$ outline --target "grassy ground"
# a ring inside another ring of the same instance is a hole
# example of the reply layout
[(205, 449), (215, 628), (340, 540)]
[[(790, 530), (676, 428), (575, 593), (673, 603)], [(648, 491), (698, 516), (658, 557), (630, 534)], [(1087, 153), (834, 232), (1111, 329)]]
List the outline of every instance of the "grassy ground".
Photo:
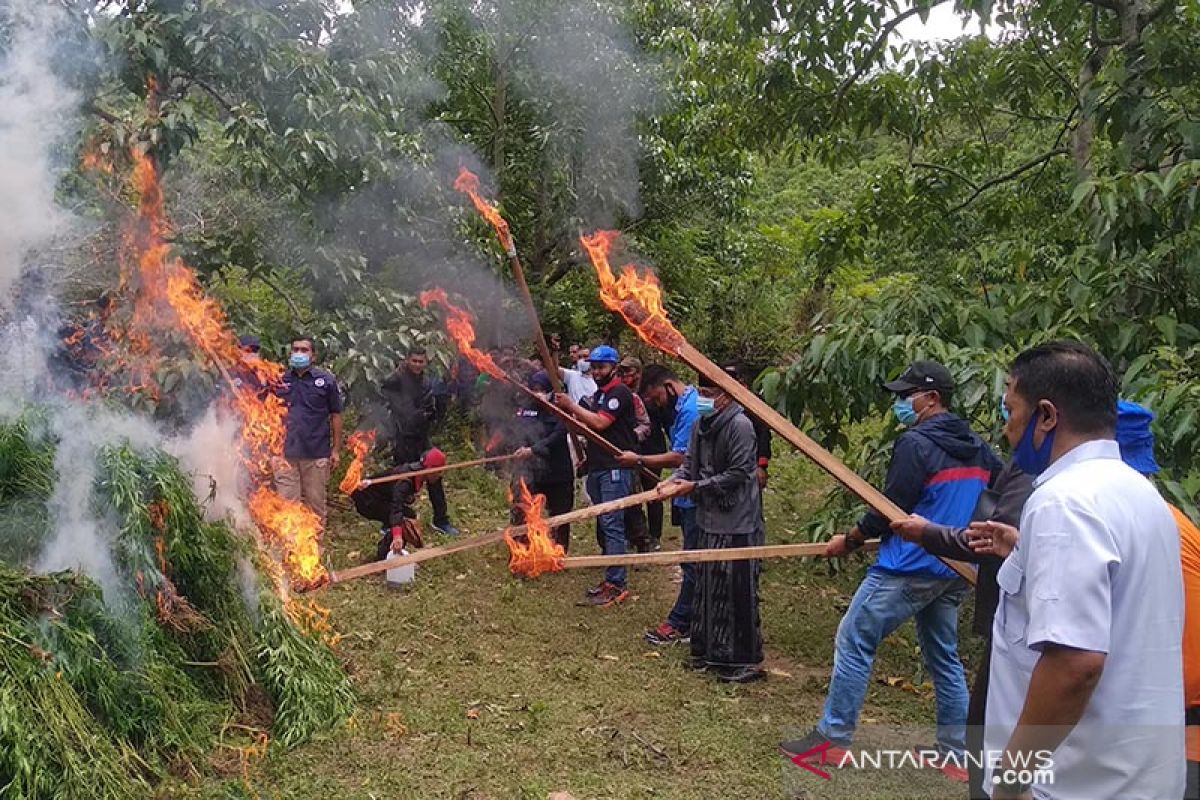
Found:
[[(359, 691), (360, 707), (352, 726), (320, 742), (252, 763), (246, 776), (213, 774), (199, 784), (164, 788), (163, 796), (187, 798), (513, 798), (545, 799), (560, 791), (574, 798), (958, 798), (966, 791), (939, 775), (912, 770), (835, 772), (830, 782), (801, 770), (779, 755), (777, 742), (810, 727), (819, 715), (831, 663), (833, 633), (863, 568), (862, 562), (836, 577), (825, 566), (770, 561), (761, 588), (770, 680), (734, 689), (684, 670), (685, 647), (657, 651), (642, 640), (642, 631), (660, 622), (677, 592), (670, 568), (645, 568), (629, 578), (634, 597), (622, 607), (598, 610), (574, 605), (595, 575), (569, 571), (526, 583), (509, 577), (503, 546), (419, 565), (416, 584), (397, 592), (374, 577), (326, 589), (320, 597), (345, 637), (340, 647)], [(893, 727), (933, 721), (933, 699), (921, 673), (911, 624), (883, 644), (864, 715), (864, 739), (892, 747), (919, 743), (919, 735), (890, 733)], [(785, 541), (826, 483), (795, 455), (779, 458), (767, 500), (770, 541)], [(504, 493), (499, 480), (481, 472), (455, 475), (448, 485), (454, 519), (474, 534), (492, 530), (504, 517)], [(330, 550), (335, 566), (350, 565), (374, 550), (375, 531), (348, 516), (340, 516)], [(594, 552), (592, 529), (575, 527), (575, 553)], [(678, 547), (678, 531), (672, 528), (668, 546)]]

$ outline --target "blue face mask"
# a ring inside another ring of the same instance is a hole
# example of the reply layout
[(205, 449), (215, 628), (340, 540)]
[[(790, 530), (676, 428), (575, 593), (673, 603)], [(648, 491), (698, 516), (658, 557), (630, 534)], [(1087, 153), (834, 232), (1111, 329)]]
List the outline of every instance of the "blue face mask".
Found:
[(897, 420), (906, 427), (910, 427), (918, 421), (918, 415), (913, 406), (913, 398), (909, 397), (905, 398), (897, 397), (893, 404), (892, 409)]
[(1010, 418), (1010, 414), (1009, 410), (1002, 400), (1001, 401), (999, 413), (1002, 420), (1006, 425)]
[(1031, 476), (1038, 476), (1047, 469), (1050, 463), (1056, 429), (1050, 431), (1046, 436), (1041, 446), (1035, 448), (1033, 444), (1034, 433), (1040, 414), (1035, 412), (1013, 452), (1013, 460), (1022, 471)]
[(704, 417), (710, 416), (716, 412), (715, 402), (712, 398), (698, 397), (696, 401), (696, 406), (699, 416)]
[(307, 368), (311, 365), (311, 355), (306, 353), (298, 352), (292, 352), (289, 358), (289, 365), (294, 369), (301, 370)]

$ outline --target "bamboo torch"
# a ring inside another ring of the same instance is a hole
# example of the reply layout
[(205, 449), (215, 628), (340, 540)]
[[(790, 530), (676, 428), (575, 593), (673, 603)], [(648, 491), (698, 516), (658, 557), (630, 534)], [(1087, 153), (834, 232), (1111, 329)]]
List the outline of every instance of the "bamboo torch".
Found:
[[(596, 269), (600, 283), (602, 300), (609, 309), (619, 312), (646, 342), (672, 356), (676, 357), (713, 382), (873, 509), (892, 522), (908, 516), (898, 506), (798, 428), (689, 343), (670, 321), (662, 303), (661, 289), (654, 277), (640, 274), (631, 266), (625, 267), (618, 279), (609, 264), (609, 254), (613, 243), (619, 235), (616, 231), (600, 231), (580, 238)], [(966, 563), (943, 558), (943, 563), (970, 583), (975, 583), (975, 571)]]

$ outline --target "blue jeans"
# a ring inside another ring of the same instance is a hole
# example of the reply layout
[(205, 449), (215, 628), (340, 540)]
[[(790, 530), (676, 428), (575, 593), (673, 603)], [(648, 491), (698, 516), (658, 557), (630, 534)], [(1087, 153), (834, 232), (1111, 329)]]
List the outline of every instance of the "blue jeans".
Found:
[[(677, 599), (667, 619), (667, 623), (676, 630), (685, 633), (690, 631), (696, 583), (697, 563), (683, 563), (681, 567), (682, 573), (682, 581)], [(697, 511), (695, 507), (688, 508), (678, 507), (679, 516), (683, 539), (683, 550), (699, 549), (700, 544), (700, 530), (697, 523)]]
[[(598, 504), (626, 497), (631, 494), (633, 472), (626, 470), (605, 470), (588, 473), (586, 481), (587, 493), (592, 502)], [(626, 535), (624, 517), (624, 511), (616, 511), (601, 515), (597, 521), (604, 539), (606, 555), (618, 555), (626, 553)], [(613, 566), (606, 569), (605, 580), (619, 587), (624, 587), (626, 582), (626, 571), (624, 567)]]
[(873, 569), (866, 574), (837, 630), (833, 673), (823, 715), (816, 729), (839, 746), (851, 743), (868, 687), (874, 658), (878, 644), (909, 618), (915, 618), (918, 638), (926, 668), (934, 683), (937, 712), (937, 743), (939, 750), (961, 756), (965, 747), (965, 731), (969, 698), (964, 669), (957, 652), (957, 612), (970, 587), (963, 580), (892, 574)]

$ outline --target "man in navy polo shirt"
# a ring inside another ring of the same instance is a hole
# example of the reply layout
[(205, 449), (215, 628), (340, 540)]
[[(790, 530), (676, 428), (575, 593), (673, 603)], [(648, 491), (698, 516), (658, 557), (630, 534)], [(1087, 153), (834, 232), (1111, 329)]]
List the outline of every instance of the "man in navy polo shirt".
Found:
[(312, 338), (303, 337), (292, 341), (289, 367), (276, 391), (287, 405), (286, 428), (283, 457), (273, 463), (276, 489), (283, 498), (304, 503), (318, 515), (323, 529), (326, 521), (326, 489), (332, 470), (337, 467), (342, 443), (342, 398), (335, 378), (330, 372), (314, 366), (315, 348)]
[[(620, 358), (615, 348), (603, 344), (589, 354), (590, 372), (599, 387), (589, 403), (590, 408), (585, 408), (564, 393), (556, 394), (556, 403), (596, 431), (619, 451), (633, 450), (636, 445), (635, 427), (636, 419), (632, 391), (617, 377), (616, 370)], [(589, 441), (587, 447), (587, 492), (593, 503), (602, 503), (626, 497), (632, 493), (633, 471), (622, 467), (609, 451)], [(628, 596), (625, 568), (613, 566), (606, 569), (605, 580), (588, 591), (585, 604), (604, 607), (623, 602)], [(623, 511), (615, 511), (601, 516), (598, 522), (605, 541), (605, 553), (609, 555), (626, 553), (626, 532)]]

